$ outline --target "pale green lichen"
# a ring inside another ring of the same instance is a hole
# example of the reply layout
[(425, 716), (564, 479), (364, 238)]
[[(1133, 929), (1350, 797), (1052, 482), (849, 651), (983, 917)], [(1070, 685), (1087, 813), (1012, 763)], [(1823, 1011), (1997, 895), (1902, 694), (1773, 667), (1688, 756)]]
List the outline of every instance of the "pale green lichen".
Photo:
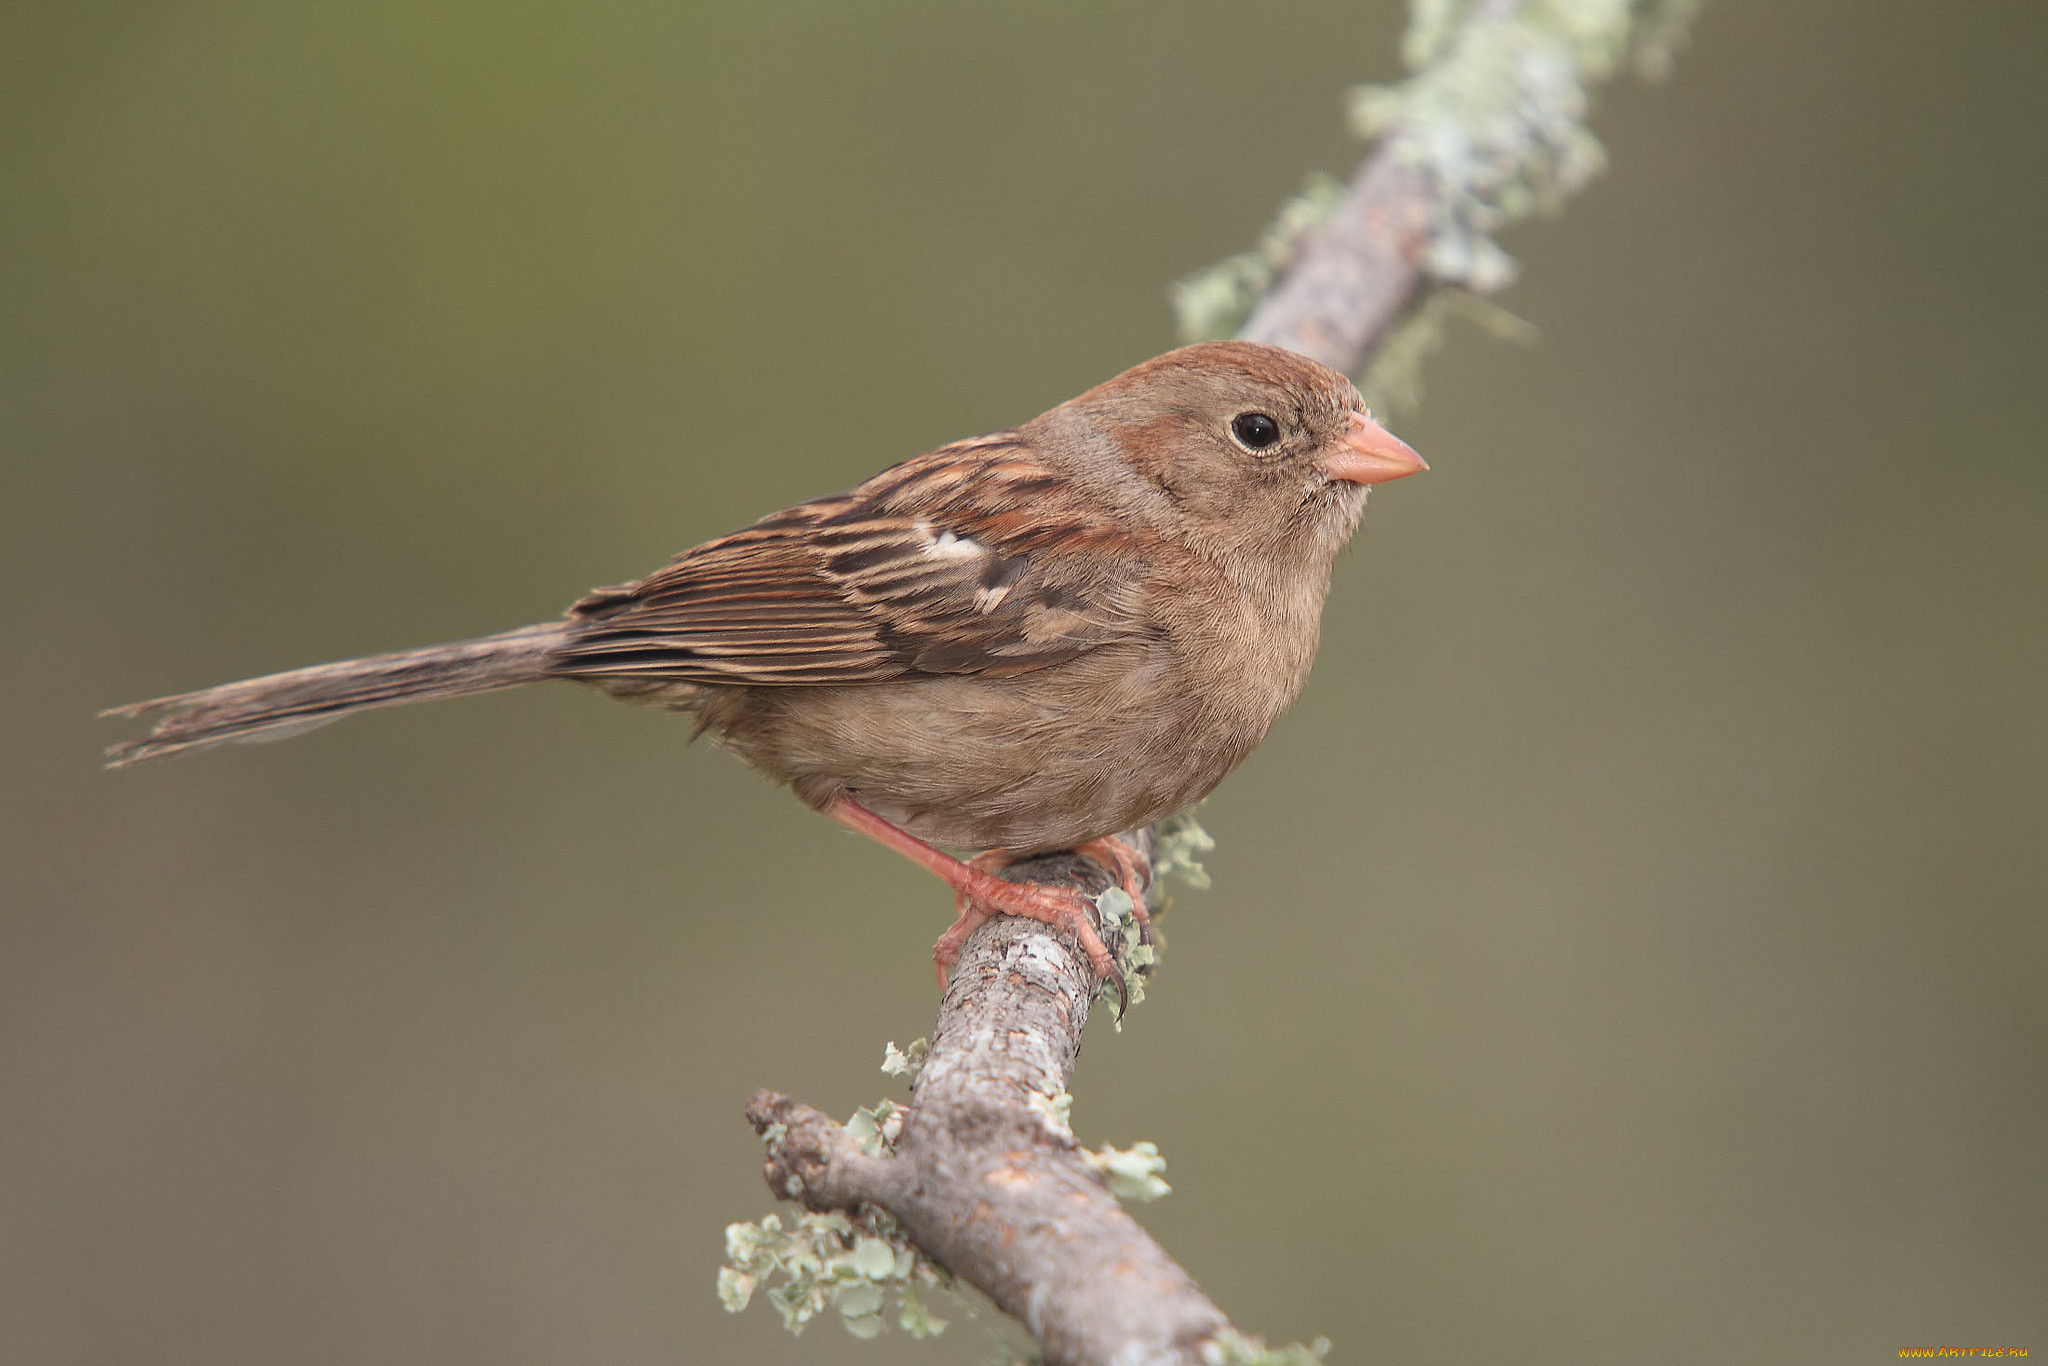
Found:
[[(924, 1255), (886, 1211), (868, 1205), (856, 1217), (840, 1212), (800, 1214), (788, 1228), (779, 1215), (769, 1214), (757, 1223), (734, 1223), (726, 1226), (726, 1261), (717, 1274), (717, 1295), (728, 1313), (744, 1311), (757, 1291), (763, 1291), (794, 1335), (828, 1308), (837, 1312), (846, 1331), (859, 1338), (875, 1338), (891, 1321), (915, 1338), (935, 1336), (948, 1325), (928, 1307), (924, 1297), (936, 1290), (956, 1294), (953, 1278)], [(906, 1112), (887, 1099), (858, 1111), (843, 1127), (869, 1157), (891, 1156)], [(900, 1059), (907, 1069), (925, 1055), (924, 1039), (900, 1052), (891, 1044), (883, 1066)], [(784, 1125), (772, 1124), (762, 1136), (771, 1154), (787, 1135)]]
[(845, 1131), (867, 1156), (878, 1158), (892, 1155), (895, 1141), (900, 1135), (904, 1119), (904, 1110), (890, 1100), (884, 1099), (871, 1108), (858, 1108), (844, 1126)]
[[(962, 1311), (975, 1314), (961, 1287), (917, 1247), (888, 1212), (868, 1205), (855, 1216), (840, 1212), (798, 1214), (787, 1225), (778, 1214), (726, 1226), (726, 1263), (719, 1268), (716, 1289), (721, 1305), (730, 1313), (742, 1312), (759, 1293), (774, 1305), (789, 1332), (798, 1333), (821, 1314), (834, 1310), (847, 1331), (858, 1338), (874, 1338), (892, 1322), (915, 1338), (941, 1333), (948, 1321), (933, 1314), (926, 1297), (943, 1290)], [(1153, 1142), (1143, 1140), (1126, 1149), (1077, 1150), (1077, 1156), (1117, 1199), (1131, 1204), (1154, 1200), (1171, 1191), (1163, 1176), (1166, 1162)], [(893, 1158), (907, 1111), (886, 1098), (856, 1111), (843, 1128), (867, 1157)], [(1055, 1144), (1073, 1150), (1072, 1095), (1063, 1091), (1028, 1093), (1026, 1103)], [(886, 1045), (881, 1071), (913, 1080), (930, 1047), (922, 1037), (905, 1048)], [(787, 1135), (786, 1127), (776, 1122), (762, 1136), (771, 1155)], [(1292, 1358), (1275, 1358), (1276, 1366), (1292, 1366)]]
[[(1145, 999), (1144, 982), (1157, 960), (1157, 950), (1153, 944), (1142, 942), (1133, 899), (1121, 887), (1111, 887), (1094, 898), (1101, 924), (1117, 936), (1118, 949), (1113, 957), (1124, 984), (1121, 1008), (1112, 1018), (1113, 1028), (1121, 1033), (1124, 1013)], [(1097, 984), (1097, 995), (1117, 992), (1114, 982), (1105, 980)]]
[(929, 1050), (928, 1040), (920, 1036), (904, 1049), (899, 1049), (892, 1039), (886, 1046), (884, 1059), (880, 1069), (885, 1075), (905, 1077), (913, 1087)]
[[(1586, 123), (1592, 87), (1625, 63), (1652, 80), (1667, 73), (1704, 0), (1528, 0), (1506, 7), (1480, 0), (1414, 0), (1401, 54), (1413, 75), (1398, 84), (1361, 86), (1349, 95), (1349, 123), (1361, 137), (1383, 141), (1430, 182), (1436, 204), (1424, 258), (1429, 284), (1490, 294), (1514, 279), (1515, 263), (1494, 235), (1508, 224), (1537, 212), (1553, 212), (1605, 167), (1605, 151)], [(1240, 326), (1291, 262), (1303, 236), (1336, 202), (1342, 187), (1320, 180), (1314, 191), (1289, 200), (1255, 249), (1182, 281), (1173, 288), (1180, 328), (1187, 341), (1227, 335)], [(1391, 406), (1389, 395), (1420, 392), (1415, 377), (1442, 320), (1416, 311), (1400, 354), (1378, 360), (1391, 369), (1375, 378), (1379, 409)]]
[(1700, 6), (1700, 0), (1524, 0), (1504, 18), (1478, 17), (1470, 0), (1415, 0), (1402, 52), (1414, 75), (1396, 86), (1363, 86), (1351, 92), (1350, 119), (1354, 131), (1369, 139), (1383, 139), (1430, 180), (1439, 200), (1428, 249), (1428, 268), (1434, 279), (1484, 293), (1502, 288), (1514, 278), (1514, 262), (1493, 237), (1502, 226), (1536, 212), (1553, 212), (1605, 166), (1605, 152), (1586, 124), (1591, 88), (1626, 60), (1650, 76), (1666, 71)]
[(762, 1289), (790, 1332), (798, 1335), (812, 1320), (829, 1309), (837, 1312), (846, 1331), (859, 1338), (874, 1338), (891, 1321), (915, 1338), (936, 1336), (947, 1324), (927, 1307), (923, 1295), (952, 1287), (952, 1278), (916, 1250), (887, 1213), (869, 1209), (856, 1219), (839, 1212), (802, 1214), (786, 1229), (780, 1216), (770, 1213), (757, 1223), (733, 1223), (726, 1228), (726, 1264), (720, 1268), (716, 1288), (722, 1306), (730, 1313), (742, 1312)]
[(1206, 891), (1210, 889), (1211, 878), (1200, 859), (1215, 849), (1216, 843), (1191, 812), (1180, 812), (1157, 824), (1152, 858), (1155, 888), (1176, 880), (1193, 890)]
[(1084, 1150), (1079, 1155), (1084, 1164), (1099, 1177), (1118, 1200), (1127, 1203), (1148, 1203), (1169, 1194), (1172, 1189), (1162, 1177), (1166, 1164), (1156, 1145), (1150, 1141), (1140, 1141), (1127, 1150), (1106, 1145), (1093, 1151)]
[(1071, 1143), (1074, 1138), (1070, 1120), (1073, 1097), (1064, 1091), (1052, 1094), (1033, 1091), (1025, 1095), (1025, 1104), (1039, 1119), (1050, 1135), (1062, 1143)]
[(1607, 75), (1628, 32), (1634, 0), (1526, 0), (1506, 19), (1474, 19), (1466, 7), (1431, 0), (1416, 6), (1403, 50), (1417, 74), (1395, 86), (1361, 86), (1350, 95), (1350, 123), (1361, 137), (1386, 140), (1395, 152), (1424, 175), (1436, 193), (1436, 214), (1428, 244), (1427, 266), (1433, 278), (1486, 293), (1504, 287), (1514, 277), (1514, 262), (1492, 235), (1508, 222), (1556, 207), (1603, 168), (1606, 154), (1585, 123), (1591, 82)]
[[(1168, 1194), (1171, 1188), (1163, 1179), (1166, 1162), (1155, 1143), (1141, 1140), (1126, 1150), (1107, 1145), (1095, 1150), (1075, 1149), (1079, 1159), (1120, 1201), (1143, 1204)], [(1025, 1105), (1036, 1115), (1050, 1136), (1065, 1147), (1075, 1143), (1071, 1122), (1073, 1096), (1065, 1091), (1050, 1094), (1034, 1091), (1025, 1096)]]
[[(1145, 983), (1158, 961), (1159, 947), (1155, 936), (1141, 936), (1133, 898), (1121, 887), (1112, 887), (1095, 897), (1098, 918), (1107, 936), (1116, 944), (1115, 961), (1124, 983), (1120, 1010), (1112, 1017), (1112, 1026), (1120, 1033), (1125, 1012), (1145, 999)], [(1207, 890), (1211, 881), (1199, 858), (1215, 848), (1215, 842), (1190, 813), (1183, 812), (1165, 819), (1155, 827), (1149, 900), (1155, 915), (1164, 911), (1170, 899), (1162, 891), (1171, 882), (1179, 882), (1199, 890)], [(1115, 991), (1113, 982), (1099, 984), (1098, 993)]]

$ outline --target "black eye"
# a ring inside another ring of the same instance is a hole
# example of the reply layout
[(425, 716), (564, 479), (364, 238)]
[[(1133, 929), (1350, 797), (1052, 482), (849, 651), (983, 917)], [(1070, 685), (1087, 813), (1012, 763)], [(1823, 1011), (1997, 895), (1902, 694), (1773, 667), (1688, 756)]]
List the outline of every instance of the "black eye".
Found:
[(1280, 429), (1278, 423), (1269, 415), (1257, 412), (1247, 412), (1239, 415), (1232, 420), (1231, 429), (1236, 439), (1247, 448), (1256, 451), (1269, 448), (1280, 439)]

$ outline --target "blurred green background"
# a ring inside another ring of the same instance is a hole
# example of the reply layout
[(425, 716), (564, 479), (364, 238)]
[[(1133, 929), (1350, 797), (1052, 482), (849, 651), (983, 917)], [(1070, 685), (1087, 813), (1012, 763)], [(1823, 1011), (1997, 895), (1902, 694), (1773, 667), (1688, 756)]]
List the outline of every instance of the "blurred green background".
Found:
[[(700, 746), (675, 721), (562, 687), (369, 716), (293, 741), (105, 775), (95, 708), (277, 668), (518, 626), (691, 544), (943, 440), (1015, 422), (1170, 344), (1167, 283), (1249, 243), (1307, 169), (1349, 170), (1344, 87), (1396, 75), (1397, 5), (277, 4), (17, 0), (0, 13), (0, 617), (8, 658), (0, 736), (0, 1357), (23, 1363), (971, 1362), (980, 1334), (856, 1344), (828, 1323), (793, 1343), (763, 1305), (731, 1320), (712, 1298), (723, 1224), (771, 1209), (739, 1106), (766, 1083), (843, 1113), (886, 1092), (881, 1047), (927, 1031), (943, 890)], [(1216, 889), (1175, 906), (1164, 972), (1122, 1035), (1093, 1034), (1075, 1085), (1083, 1141), (1157, 1140), (1176, 1193), (1142, 1217), (1240, 1323), (1282, 1339), (1328, 1334), (1342, 1362), (1874, 1362), (1918, 1344), (2047, 1346), (2048, 474), (2041, 249), (2048, 240), (2048, 13), (2038, 4), (1713, 2), (1669, 85), (1614, 87), (1595, 118), (1614, 166), (1562, 220), (1513, 233), (1526, 276), (1503, 300), (1543, 330), (1530, 350), (1459, 331), (1400, 429), (1434, 471), (1383, 491), (1330, 599), (1323, 657), (1304, 701), (1207, 807)]]

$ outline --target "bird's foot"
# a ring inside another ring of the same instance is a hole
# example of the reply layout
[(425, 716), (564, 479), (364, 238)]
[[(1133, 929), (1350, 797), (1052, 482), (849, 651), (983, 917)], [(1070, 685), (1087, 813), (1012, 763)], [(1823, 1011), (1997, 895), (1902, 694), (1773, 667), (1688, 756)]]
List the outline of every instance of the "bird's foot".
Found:
[(1119, 886), (1130, 896), (1140, 944), (1151, 943), (1151, 919), (1147, 902), (1147, 891), (1151, 882), (1152, 870), (1149, 858), (1137, 848), (1114, 834), (1075, 846), (1074, 852), (1096, 862), (1115, 877)]
[(957, 919), (934, 945), (933, 956), (942, 992), (947, 988), (947, 976), (968, 936), (993, 914), (1025, 916), (1055, 926), (1071, 926), (1089, 959), (1095, 978), (1115, 983), (1121, 1004), (1128, 1004), (1127, 986), (1095, 928), (1092, 899), (1076, 889), (1008, 882), (994, 873), (1015, 860), (1006, 850), (992, 850), (965, 863), (893, 824), (844, 794), (823, 806), (824, 814), (902, 854), (944, 880), (956, 893)]
[(966, 939), (991, 916), (1001, 914), (1023, 916), (1052, 926), (1072, 928), (1097, 980), (1113, 982), (1122, 1001), (1128, 998), (1123, 979), (1094, 926), (1094, 900), (1076, 889), (1006, 881), (994, 875), (990, 868), (1005, 866), (1011, 859), (1000, 851), (991, 851), (970, 862), (956, 898), (957, 919), (933, 946), (933, 958), (943, 993), (948, 983), (947, 973), (956, 964)]

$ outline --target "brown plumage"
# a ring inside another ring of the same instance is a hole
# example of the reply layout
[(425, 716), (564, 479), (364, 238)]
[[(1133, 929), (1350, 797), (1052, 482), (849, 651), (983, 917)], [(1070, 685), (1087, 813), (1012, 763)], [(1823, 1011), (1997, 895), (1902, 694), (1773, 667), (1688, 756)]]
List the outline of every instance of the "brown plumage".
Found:
[[(1424, 468), (1412, 451), (1370, 421), (1352, 384), (1314, 360), (1249, 342), (1184, 347), (1141, 365), (1015, 429), (948, 445), (889, 468), (847, 493), (802, 504), (687, 552), (647, 579), (587, 595), (560, 621), (478, 640), (304, 669), (114, 709), (121, 717), (163, 712), (148, 734), (109, 750), (113, 766), (209, 745), (290, 733), (359, 709), (561, 678), (690, 713), (717, 742), (815, 807), (911, 855), (961, 891), (963, 918), (938, 946), (942, 964), (982, 909), (1073, 919), (1071, 899), (1005, 883), (928, 847), (946, 845), (1026, 854), (1081, 845), (1158, 819), (1198, 801), (1247, 755), (1300, 690), (1313, 659), (1332, 563), (1361, 518), (1368, 485)], [(1084, 920), (1078, 924), (1100, 971), (1108, 964)]]

